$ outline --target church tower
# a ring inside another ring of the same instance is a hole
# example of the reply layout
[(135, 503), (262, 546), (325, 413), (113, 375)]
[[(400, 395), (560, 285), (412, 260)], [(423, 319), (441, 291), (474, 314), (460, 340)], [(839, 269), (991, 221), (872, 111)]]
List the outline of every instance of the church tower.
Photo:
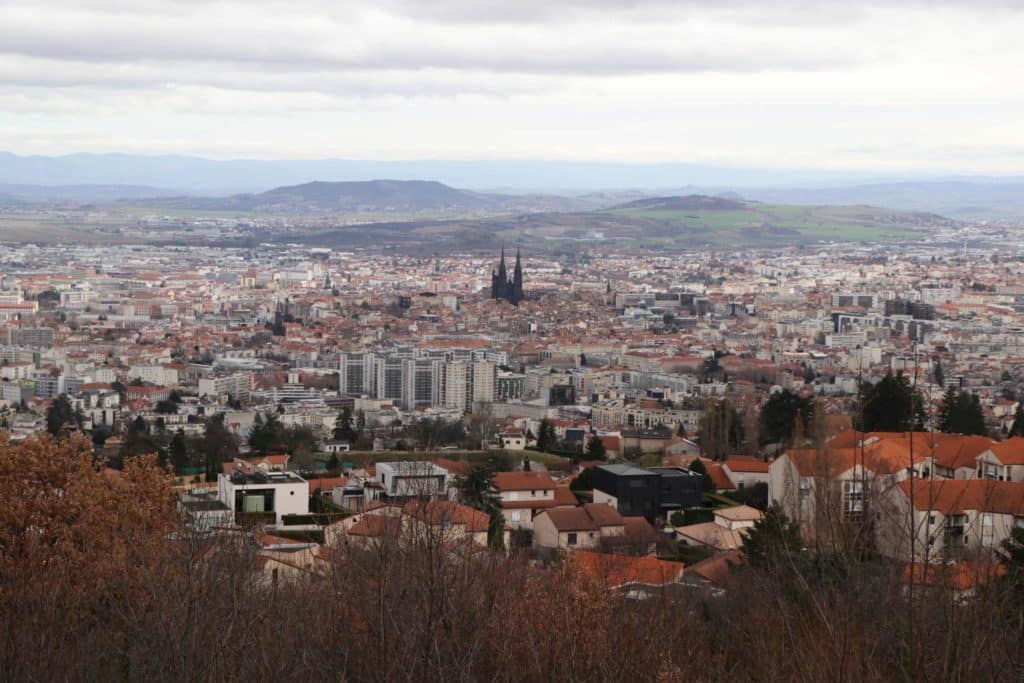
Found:
[(520, 251), (517, 246), (516, 259), (513, 275), (511, 298), (511, 303), (517, 305), (523, 298), (523, 285), (521, 261)]
[(510, 278), (505, 258), (504, 248), (502, 245), (501, 257), (496, 271), (492, 269), (491, 278), (491, 298), (497, 300), (505, 300), (517, 306), (524, 299), (523, 288), (523, 275), (520, 249), (517, 247), (515, 267)]

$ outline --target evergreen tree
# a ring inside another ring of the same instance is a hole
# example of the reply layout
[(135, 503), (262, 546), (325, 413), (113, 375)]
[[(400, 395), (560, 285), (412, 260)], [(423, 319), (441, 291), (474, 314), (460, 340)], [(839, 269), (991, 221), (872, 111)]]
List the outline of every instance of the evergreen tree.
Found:
[(1012, 528), (1011, 535), (1002, 543), (1003, 557), (1003, 563), (1007, 568), (1010, 579), (1019, 590), (1024, 590), (1024, 527)]
[(599, 436), (593, 434), (588, 441), (586, 452), (588, 459), (595, 460), (605, 460), (607, 456), (605, 445)]
[(183, 431), (179, 429), (172, 438), (169, 447), (169, 458), (174, 469), (177, 474), (182, 474), (185, 468), (191, 465), (186, 441), (184, 437)]
[(1024, 406), (1019, 404), (1014, 415), (1014, 420), (1009, 432), (1010, 437), (1016, 436), (1019, 437), (1024, 437)]
[(554, 426), (550, 421), (545, 418), (540, 423), (536, 445), (539, 450), (546, 452), (555, 447), (557, 439)]
[(899, 432), (923, 429), (925, 415), (923, 398), (901, 371), (895, 374), (889, 373), (876, 384), (862, 383), (859, 394), (860, 413), (856, 426), (863, 431)]
[(207, 481), (215, 481), (217, 475), (221, 472), (223, 463), (238, 456), (238, 439), (226, 426), (224, 413), (219, 413), (210, 417), (207, 422), (204, 437), (197, 443), (206, 468)]
[(326, 464), (326, 469), (330, 471), (335, 472), (340, 469), (340, 461), (338, 456), (336, 452), (332, 452)]
[(266, 455), (281, 448), (285, 438), (284, 427), (279, 418), (274, 414), (269, 414), (263, 419), (258, 412), (248, 438), (250, 449), (257, 455)]
[(478, 464), (473, 466), (465, 476), (456, 479), (455, 485), (459, 492), (461, 501), (464, 504), (492, 515), (495, 510), (500, 511), (500, 505), (492, 484), (492, 478), (496, 468), (491, 464)]
[(73, 410), (72, 405), (66, 394), (60, 394), (46, 411), (46, 431), (55, 437), (59, 438), (65, 435), (68, 429), (81, 425), (81, 416)]
[(779, 505), (771, 505), (765, 513), (762, 519), (757, 521), (748, 531), (743, 540), (743, 550), (747, 560), (752, 567), (763, 567), (773, 565), (800, 551), (802, 547), (798, 524), (788, 519)]
[(703, 462), (699, 458), (695, 459), (689, 464), (688, 469), (692, 472), (701, 475), (702, 483), (702, 490), (706, 492), (714, 492), (716, 488), (714, 481), (708, 472), (706, 467)]
[(933, 368), (933, 377), (935, 384), (941, 387), (945, 385), (944, 369), (940, 359), (936, 359)]
[(938, 427), (941, 432), (971, 435), (983, 435), (987, 433), (984, 415), (978, 396), (950, 387), (944, 394), (942, 405), (939, 412)]
[(353, 416), (351, 407), (345, 406), (339, 414), (336, 420), (332, 435), (335, 440), (345, 441), (351, 444), (355, 443), (359, 437), (359, 432), (353, 425)]
[(802, 433), (807, 433), (814, 408), (813, 402), (808, 398), (802, 397), (787, 389), (772, 395), (761, 410), (760, 418), (762, 443), (782, 443), (789, 446), (799, 421)]

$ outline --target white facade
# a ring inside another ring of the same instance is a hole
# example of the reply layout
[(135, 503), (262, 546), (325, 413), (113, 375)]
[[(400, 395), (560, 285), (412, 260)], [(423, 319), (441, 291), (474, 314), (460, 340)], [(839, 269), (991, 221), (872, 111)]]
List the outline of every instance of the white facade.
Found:
[(303, 515), (309, 513), (309, 488), (307, 482), (297, 475), (289, 472), (260, 472), (252, 474), (218, 475), (218, 499), (234, 513), (275, 513), (277, 527), (282, 525), (282, 518), (286, 515)]

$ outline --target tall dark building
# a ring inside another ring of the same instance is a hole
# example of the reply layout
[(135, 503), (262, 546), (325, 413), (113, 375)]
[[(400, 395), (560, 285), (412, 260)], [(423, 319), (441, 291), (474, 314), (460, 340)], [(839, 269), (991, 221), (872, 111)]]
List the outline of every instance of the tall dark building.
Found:
[(491, 299), (505, 300), (517, 306), (519, 302), (523, 300), (523, 278), (520, 253), (517, 247), (516, 260), (512, 277), (509, 279), (505, 259), (504, 248), (502, 247), (501, 257), (497, 271), (492, 271)]

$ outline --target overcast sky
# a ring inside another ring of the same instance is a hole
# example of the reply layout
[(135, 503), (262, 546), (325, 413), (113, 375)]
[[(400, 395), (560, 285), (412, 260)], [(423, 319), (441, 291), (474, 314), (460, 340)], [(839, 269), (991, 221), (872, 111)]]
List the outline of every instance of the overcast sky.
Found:
[(693, 162), (768, 167), (1024, 174), (1024, 12), (1015, 2), (890, 2), (699, 0), (429, 0), (220, 2), (204, 0), (0, 0), (0, 149), (22, 154), (103, 151), (195, 154), (217, 158), (532, 159)]

